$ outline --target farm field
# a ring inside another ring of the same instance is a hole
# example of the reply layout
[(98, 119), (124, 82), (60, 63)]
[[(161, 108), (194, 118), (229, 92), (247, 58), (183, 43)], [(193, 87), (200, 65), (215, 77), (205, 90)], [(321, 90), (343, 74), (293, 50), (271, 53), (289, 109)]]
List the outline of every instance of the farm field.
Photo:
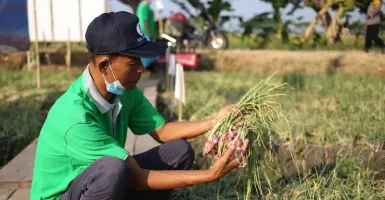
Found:
[[(282, 105), (283, 113), (289, 121), (290, 129), (284, 128), (278, 132), (277, 147), (272, 156), (262, 155), (260, 177), (261, 190), (267, 199), (384, 199), (385, 195), (383, 190), (385, 173), (385, 127), (383, 123), (385, 119), (385, 79), (371, 76), (354, 76), (345, 74), (329, 75), (318, 74), (305, 76), (297, 74), (288, 74), (275, 77), (275, 83), (287, 82), (291, 85), (279, 92), (287, 95), (275, 99)], [(202, 72), (198, 73), (187, 73), (186, 78), (186, 103), (182, 117), (187, 120), (196, 120), (203, 119), (213, 114), (224, 105), (234, 103), (251, 88), (268, 77), (260, 74), (255, 74), (228, 72)], [(242, 187), (242, 177), (237, 176), (242, 173), (242, 169), (218, 182), (179, 190), (174, 199), (239, 199), (244, 199), (243, 195), (246, 189)], [(209, 161), (201, 155), (204, 137), (193, 141), (197, 156), (196, 169), (208, 167)], [(254, 193), (253, 199), (258, 195)]]
[[(267, 199), (384, 199), (385, 175), (385, 125), (385, 80), (383, 76), (360, 75), (337, 73), (330, 75), (323, 73), (302, 75), (293, 73), (276, 75), (273, 81), (279, 83), (287, 82), (291, 87), (285, 87), (279, 91), (287, 95), (274, 99), (282, 105), (283, 113), (289, 121), (289, 128), (283, 125), (274, 141), (276, 148), (272, 150), (271, 156), (261, 155), (259, 179), (261, 188), (253, 190), (252, 199), (262, 195)], [(34, 72), (4, 70), (0, 70), (0, 108), (1, 166), (11, 159), (36, 137), (51, 105), (57, 98), (82, 71), (81, 69), (68, 71), (48, 69), (42, 71), (42, 89), (35, 90)], [(183, 120), (197, 120), (207, 118), (224, 105), (235, 102), (249, 89), (271, 75), (254, 72), (214, 71), (186, 72), (186, 104), (183, 108)], [(243, 199), (246, 188), (239, 177), (244, 172), (240, 169), (219, 181), (177, 190), (172, 199)], [(201, 155), (204, 137), (191, 141), (196, 153), (195, 169), (209, 168), (209, 161)], [(162, 102), (167, 102), (168, 93), (163, 90), (164, 87), (158, 87)], [(160, 104), (157, 109), (167, 118), (170, 111)]]

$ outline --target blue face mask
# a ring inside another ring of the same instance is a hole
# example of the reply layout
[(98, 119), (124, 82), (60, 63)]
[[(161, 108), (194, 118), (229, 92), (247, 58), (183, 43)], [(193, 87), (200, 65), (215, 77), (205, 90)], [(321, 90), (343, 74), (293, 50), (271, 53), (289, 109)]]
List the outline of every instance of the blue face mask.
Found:
[(114, 82), (110, 83), (108, 83), (106, 79), (104, 73), (103, 76), (104, 80), (106, 84), (106, 88), (108, 92), (112, 93), (119, 96), (123, 94), (123, 93), (126, 89), (124, 87), (120, 82), (121, 81), (117, 80), (113, 72), (111, 64), (109, 60), (107, 59), (108, 62), (113, 76), (115, 80)]

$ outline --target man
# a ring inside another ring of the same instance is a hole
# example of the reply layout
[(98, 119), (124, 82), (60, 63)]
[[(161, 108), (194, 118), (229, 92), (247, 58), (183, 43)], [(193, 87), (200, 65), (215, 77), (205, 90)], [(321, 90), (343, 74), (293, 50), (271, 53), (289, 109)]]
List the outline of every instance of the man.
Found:
[[(156, 39), (157, 37), (157, 33), (153, 11), (150, 6), (151, 1), (149, 0), (143, 0), (143, 1), (139, 3), (138, 8), (137, 6), (136, 14), (139, 19), (140, 23), (140, 25), (143, 29), (143, 33), (144, 33), (146, 39), (152, 41)], [(153, 57), (151, 58), (141, 58), (142, 63), (145, 69), (146, 69), (160, 57)]]
[(370, 4), (367, 11), (366, 18), (366, 30), (365, 47), (365, 51), (368, 52), (371, 47), (372, 41), (373, 39), (377, 46), (381, 48), (383, 54), (384, 52), (385, 54), (385, 47), (383, 41), (378, 35), (380, 31), (381, 16), (381, 1), (379, 0), (373, 0)]
[[(166, 123), (162, 117), (153, 107), (136, 85), (140, 78), (143, 68), (140, 58), (155, 56), (165, 51), (166, 47), (157, 43), (145, 40), (137, 17), (127, 12), (105, 13), (94, 19), (87, 28), (86, 35), (87, 47), (91, 56), (90, 62), (84, 72), (55, 103), (52, 107), (43, 126), (38, 140), (31, 193), (31, 200), (46, 199), (96, 200), (103, 199), (168, 199), (172, 189), (218, 180), (241, 163), (243, 156), (235, 160), (228, 160), (234, 152), (234, 146), (207, 170), (190, 170), (194, 160), (194, 152), (186, 139), (197, 137), (214, 126), (215, 122), (231, 110), (232, 106), (227, 106), (219, 111), (213, 119), (191, 122), (174, 122)], [(124, 149), (128, 126), (137, 135), (148, 133), (162, 145), (141, 154), (132, 156)], [(247, 140), (242, 148), (246, 150)]]
[(150, 6), (151, 1), (149, 0), (142, 0), (139, 4), (136, 11), (136, 14), (139, 19), (140, 23), (140, 25), (143, 29), (143, 34), (151, 40), (157, 38), (157, 33), (156, 28), (154, 15), (153, 11)]

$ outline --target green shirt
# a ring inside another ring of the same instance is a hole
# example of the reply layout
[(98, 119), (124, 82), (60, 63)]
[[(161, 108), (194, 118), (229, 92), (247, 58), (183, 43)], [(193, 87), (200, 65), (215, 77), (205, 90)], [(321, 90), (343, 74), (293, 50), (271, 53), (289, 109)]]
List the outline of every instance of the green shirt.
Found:
[(147, 21), (148, 21), (148, 23), (151, 35), (154, 38), (158, 37), (157, 36), (156, 26), (154, 20), (154, 14), (149, 5), (147, 2), (142, 2), (138, 5), (137, 9), (136, 14), (139, 19), (140, 23), (140, 25), (145, 35), (148, 36), (148, 30), (147, 30), (144, 22)]
[(37, 146), (30, 197), (32, 200), (45, 199), (58, 199), (61, 193), (65, 192), (72, 181), (88, 166), (96, 160), (104, 156), (112, 156), (124, 160), (129, 153), (124, 149), (128, 127), (133, 133), (138, 135), (152, 132), (164, 124), (164, 119), (156, 110), (146, 98), (138, 87), (124, 92), (121, 96), (115, 98), (111, 104), (101, 96), (96, 87), (87, 68), (84, 72), (55, 103), (50, 110), (40, 133)]

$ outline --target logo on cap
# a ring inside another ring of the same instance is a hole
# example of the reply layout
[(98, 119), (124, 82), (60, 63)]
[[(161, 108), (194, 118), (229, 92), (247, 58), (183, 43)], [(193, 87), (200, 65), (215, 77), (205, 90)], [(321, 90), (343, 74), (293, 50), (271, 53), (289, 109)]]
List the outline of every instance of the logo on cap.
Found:
[(139, 23), (138, 23), (136, 28), (139, 35), (143, 36), (144, 34), (141, 28)]

